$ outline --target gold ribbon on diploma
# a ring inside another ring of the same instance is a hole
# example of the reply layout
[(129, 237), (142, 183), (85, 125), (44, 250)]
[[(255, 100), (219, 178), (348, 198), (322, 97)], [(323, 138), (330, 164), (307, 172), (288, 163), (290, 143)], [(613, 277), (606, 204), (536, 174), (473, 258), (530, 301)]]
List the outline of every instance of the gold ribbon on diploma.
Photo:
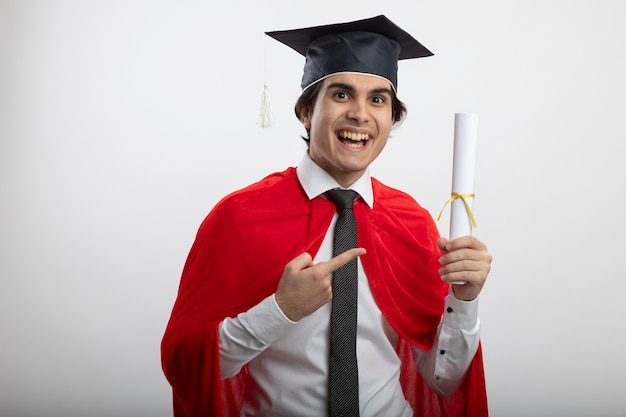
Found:
[(471, 209), (471, 207), (466, 198), (474, 198), (475, 194), (471, 193), (467, 193), (463, 194), (463, 193), (452, 192), (450, 198), (446, 202), (438, 215), (437, 220), (439, 221), (444, 210), (447, 205), (460, 198), (464, 203), (469, 216), (474, 227), (477, 227), (475, 218)]

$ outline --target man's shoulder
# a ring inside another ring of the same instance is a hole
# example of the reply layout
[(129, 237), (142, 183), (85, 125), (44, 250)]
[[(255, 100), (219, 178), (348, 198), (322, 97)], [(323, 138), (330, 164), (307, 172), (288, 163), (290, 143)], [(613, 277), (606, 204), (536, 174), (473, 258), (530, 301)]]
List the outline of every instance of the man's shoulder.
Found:
[(424, 222), (422, 221), (432, 222), (433, 218), (429, 211), (420, 205), (416, 199), (406, 192), (387, 185), (372, 177), (372, 186), (374, 194), (374, 212), (375, 212), (396, 218), (399, 222), (411, 222), (415, 221)]
[(374, 178), (372, 178), (372, 186), (376, 203), (379, 202), (386, 207), (390, 205), (392, 206), (399, 205), (405, 206), (421, 207), (417, 201), (408, 193), (385, 184)]
[(266, 190), (278, 184), (284, 183), (286, 181), (288, 182), (290, 178), (295, 177), (295, 168), (289, 167), (282, 171), (279, 171), (269, 174), (257, 181), (235, 190), (225, 196), (224, 199), (230, 198), (231, 196), (242, 195)]
[(293, 166), (281, 171), (270, 174), (258, 181), (238, 190), (234, 191), (227, 195), (218, 203), (216, 207), (232, 209), (238, 207), (246, 210), (265, 205), (283, 204), (284, 200), (292, 199), (300, 193), (301, 188), (297, 179), (296, 170)]
[(429, 211), (423, 207), (408, 193), (384, 184), (372, 177), (372, 183), (374, 194), (374, 208), (371, 212), (371, 218), (376, 226), (384, 229), (390, 239), (401, 237), (406, 240), (413, 238), (430, 245), (439, 235), (438, 230), (433, 217)]

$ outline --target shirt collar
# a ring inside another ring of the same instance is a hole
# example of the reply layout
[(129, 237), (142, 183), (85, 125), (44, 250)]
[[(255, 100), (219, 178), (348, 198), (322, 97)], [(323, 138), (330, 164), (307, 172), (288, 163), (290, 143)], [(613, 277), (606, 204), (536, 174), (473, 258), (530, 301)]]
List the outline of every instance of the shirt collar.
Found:
[[(297, 167), (297, 176), (299, 181), (310, 200), (325, 193), (326, 191), (337, 188), (342, 188), (331, 175), (313, 161), (307, 151)], [(368, 168), (360, 178), (348, 188), (356, 191), (369, 207), (373, 208), (374, 199), (370, 173)]]

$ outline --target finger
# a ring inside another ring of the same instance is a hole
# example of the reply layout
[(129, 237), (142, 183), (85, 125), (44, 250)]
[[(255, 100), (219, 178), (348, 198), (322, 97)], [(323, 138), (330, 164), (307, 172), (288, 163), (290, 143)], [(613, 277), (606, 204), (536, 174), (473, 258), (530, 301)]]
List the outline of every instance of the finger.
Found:
[(445, 249), (449, 251), (453, 251), (458, 249), (465, 248), (473, 249), (481, 251), (486, 251), (487, 249), (486, 245), (474, 236), (463, 236), (450, 241), (446, 244)]
[(447, 251), (446, 249), (446, 245), (447, 245), (449, 241), (448, 239), (444, 237), (440, 237), (437, 241), (437, 244), (440, 250), (443, 251)]
[(304, 252), (289, 262), (287, 266), (295, 269), (300, 270), (308, 268), (314, 266), (313, 261), (311, 256), (308, 252)]
[(439, 270), (439, 274), (444, 281), (453, 282), (460, 281), (473, 282), (477, 282), (482, 285), (487, 277), (491, 268), (489, 262), (464, 260), (446, 265)]
[(445, 265), (441, 268), (439, 270), (440, 275), (442, 275), (456, 272), (467, 271), (471, 272), (474, 271), (479, 271), (487, 268), (489, 265), (485, 262), (474, 260), (463, 259), (463, 260), (456, 261)]
[(459, 284), (461, 283), (482, 286), (485, 281), (487, 276), (485, 271), (469, 271), (466, 270), (447, 274), (441, 276), (441, 280), (454, 284)]
[(440, 264), (445, 265), (451, 264), (457, 262), (467, 261), (486, 262), (488, 263), (491, 262), (491, 254), (485, 251), (474, 250), (474, 249), (461, 248), (445, 254), (441, 256), (439, 260)]
[(342, 253), (336, 256), (330, 260), (326, 262), (322, 262), (316, 265), (323, 274), (329, 274), (340, 268), (352, 260), (356, 258), (365, 254), (366, 250), (363, 248), (353, 248)]

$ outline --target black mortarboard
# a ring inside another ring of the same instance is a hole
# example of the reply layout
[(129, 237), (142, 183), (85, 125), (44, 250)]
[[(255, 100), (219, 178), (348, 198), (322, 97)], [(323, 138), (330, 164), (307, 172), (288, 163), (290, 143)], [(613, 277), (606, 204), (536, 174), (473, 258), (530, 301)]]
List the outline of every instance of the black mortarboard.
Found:
[(303, 90), (314, 83), (333, 74), (344, 72), (362, 73), (380, 76), (390, 81), (394, 89), (397, 89), (397, 78), (398, 60), (431, 56), (432, 53), (408, 33), (396, 25), (383, 15), (351, 22), (280, 31), (266, 32), (267, 35), (285, 44), (306, 57), (301, 86)]

